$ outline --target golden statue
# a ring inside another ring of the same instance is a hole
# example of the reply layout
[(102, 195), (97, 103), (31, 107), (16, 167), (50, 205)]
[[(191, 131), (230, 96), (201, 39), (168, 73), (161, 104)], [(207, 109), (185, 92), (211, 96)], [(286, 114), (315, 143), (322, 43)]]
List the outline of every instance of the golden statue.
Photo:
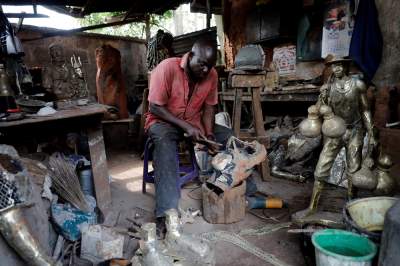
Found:
[[(314, 173), (315, 181), (312, 195), (309, 207), (302, 211), (296, 213), (293, 218), (298, 220), (316, 213), (318, 203), (324, 184), (330, 176), (330, 171), (336, 157), (342, 148), (345, 147), (346, 153), (346, 172), (348, 183), (348, 197), (352, 198), (352, 176), (361, 168), (362, 160), (363, 139), (367, 131), (369, 138), (368, 146), (370, 151), (376, 147), (377, 143), (371, 114), (366, 93), (367, 89), (365, 83), (358, 78), (349, 76), (348, 69), (351, 59), (333, 58), (325, 64), (330, 65), (333, 73), (329, 81), (321, 87), (321, 90), (317, 104), (309, 108), (309, 118), (303, 121), (300, 126), (300, 130), (302, 134), (308, 137), (316, 137), (322, 130), (323, 136), (323, 147)], [(321, 126), (319, 116), (323, 117), (324, 121)]]

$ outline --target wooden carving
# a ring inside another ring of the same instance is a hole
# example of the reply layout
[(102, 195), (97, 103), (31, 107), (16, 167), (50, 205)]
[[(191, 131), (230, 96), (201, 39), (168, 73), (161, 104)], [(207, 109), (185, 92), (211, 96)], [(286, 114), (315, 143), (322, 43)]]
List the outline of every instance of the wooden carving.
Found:
[(99, 103), (112, 106), (118, 109), (118, 117), (112, 117), (121, 119), (126, 118), (129, 116), (127, 109), (127, 100), (126, 89), (122, 74), (121, 65), (121, 54), (117, 49), (109, 45), (103, 45), (95, 50), (97, 70), (96, 81), (97, 97)]

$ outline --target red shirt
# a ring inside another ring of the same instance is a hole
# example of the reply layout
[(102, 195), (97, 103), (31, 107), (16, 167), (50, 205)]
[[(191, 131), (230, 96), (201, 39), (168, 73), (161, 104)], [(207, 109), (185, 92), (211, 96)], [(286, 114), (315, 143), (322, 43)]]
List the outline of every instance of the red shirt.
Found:
[[(199, 129), (205, 134), (204, 128), (201, 121), (202, 111), (204, 104), (211, 105), (216, 105), (218, 102), (217, 82), (218, 78), (216, 70), (212, 68), (208, 75), (201, 81), (195, 84), (194, 90), (190, 99), (188, 99), (189, 91), (189, 87), (188, 78), (184, 70), (187, 63), (189, 52), (181, 58), (174, 57), (163, 60), (151, 73), (148, 101), (152, 103), (166, 107), (168, 111), (176, 117), (185, 121)], [(152, 124), (162, 121), (158, 117), (147, 111), (145, 127), (146, 131)]]

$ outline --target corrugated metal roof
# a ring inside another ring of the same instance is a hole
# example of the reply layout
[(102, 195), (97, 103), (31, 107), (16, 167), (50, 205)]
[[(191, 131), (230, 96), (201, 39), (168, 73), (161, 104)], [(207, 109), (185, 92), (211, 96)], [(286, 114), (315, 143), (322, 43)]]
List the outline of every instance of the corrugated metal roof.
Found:
[(104, 0), (2, 0), (1, 5), (43, 5), (49, 8), (69, 14), (73, 16), (83, 16), (91, 13), (102, 12), (113, 12), (118, 11), (123, 12), (127, 12), (133, 17), (147, 13), (162, 14), (166, 11), (177, 8), (181, 4), (190, 2), (190, 0), (139, 0), (134, 1), (130, 0), (114, 0), (110, 1)]
[(174, 53), (177, 56), (181, 56), (185, 53), (191, 50), (191, 49), (193, 45), (199, 38), (210, 39), (216, 41), (217, 37), (217, 34), (216, 27), (211, 27), (213, 28), (198, 31), (174, 37), (173, 43), (172, 46)]

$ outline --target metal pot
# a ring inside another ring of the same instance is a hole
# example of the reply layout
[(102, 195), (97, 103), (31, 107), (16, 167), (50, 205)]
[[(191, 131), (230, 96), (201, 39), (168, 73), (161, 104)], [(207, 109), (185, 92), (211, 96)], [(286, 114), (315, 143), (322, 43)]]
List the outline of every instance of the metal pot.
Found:
[(300, 123), (299, 128), (300, 132), (303, 136), (313, 138), (319, 136), (321, 133), (321, 122), (318, 115), (318, 111), (317, 106), (313, 105), (308, 108), (308, 118), (304, 120)]
[(353, 200), (349, 202), (344, 206), (343, 211), (343, 215), (346, 226), (348, 230), (361, 234), (366, 236), (375, 242), (379, 244), (384, 223), (385, 215), (388, 210), (399, 199), (392, 197), (368, 197), (370, 198), (365, 198)]
[(376, 175), (377, 183), (375, 191), (374, 189), (374, 194), (377, 195), (390, 195), (396, 186), (396, 183), (392, 176), (390, 176), (390, 169), (393, 164), (391, 159), (389, 155), (383, 154), (379, 157), (378, 162), (378, 166), (376, 170)]
[(323, 114), (324, 121), (322, 125), (322, 132), (324, 136), (332, 138), (337, 138), (341, 137), (345, 134), (346, 130), (346, 127), (345, 122), (342, 118), (337, 116), (333, 114), (332, 108), (326, 105), (322, 105), (320, 108), (320, 112), (322, 116)]
[(373, 160), (369, 158), (368, 158), (364, 160), (360, 169), (352, 175), (352, 182), (355, 187), (365, 189), (371, 190), (375, 189), (378, 183), (378, 180), (368, 165), (367, 159), (368, 160)]
[(46, 103), (43, 101), (39, 100), (27, 99), (21, 98), (16, 100), (17, 104), (23, 112), (30, 113), (37, 113), (41, 108), (45, 106)]

